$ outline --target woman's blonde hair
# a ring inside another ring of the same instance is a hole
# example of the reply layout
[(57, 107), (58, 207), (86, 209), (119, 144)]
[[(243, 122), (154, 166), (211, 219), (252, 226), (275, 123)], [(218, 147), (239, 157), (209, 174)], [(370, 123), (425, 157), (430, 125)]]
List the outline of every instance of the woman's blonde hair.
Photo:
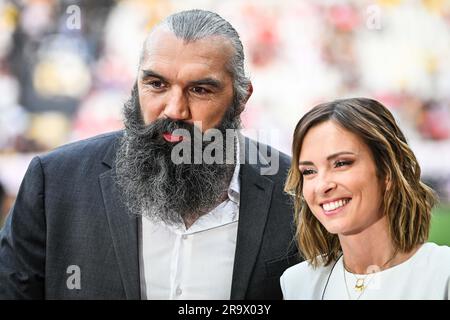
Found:
[(364, 141), (371, 151), (376, 165), (378, 178), (388, 182), (388, 186), (384, 192), (382, 207), (388, 221), (390, 235), (395, 250), (402, 252), (409, 252), (417, 245), (423, 243), (428, 239), (431, 215), (431, 210), (436, 201), (436, 196), (433, 190), (420, 181), (421, 170), (416, 158), (408, 145), (404, 135), (397, 125), (393, 116), (387, 108), (375, 100), (362, 98), (336, 100), (318, 105), (305, 114), (298, 123), (293, 134), (292, 157), (291, 166), (285, 187), (285, 191), (293, 195), (295, 208), (296, 236), (300, 250), (305, 258), (310, 260), (311, 264), (315, 267), (319, 265), (319, 255), (324, 265), (328, 265), (337, 259), (341, 251), (341, 247), (337, 235), (329, 233), (315, 217), (302, 198), (303, 178), (299, 168), (299, 157), (304, 138), (310, 128), (324, 122), (330, 120), (358, 136)]

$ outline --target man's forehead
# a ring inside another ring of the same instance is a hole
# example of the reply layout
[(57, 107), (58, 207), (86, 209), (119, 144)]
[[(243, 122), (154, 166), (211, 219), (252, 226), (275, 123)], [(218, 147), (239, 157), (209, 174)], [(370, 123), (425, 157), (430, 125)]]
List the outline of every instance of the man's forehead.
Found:
[(159, 27), (149, 35), (145, 42), (143, 56), (144, 57), (143, 61), (153, 56), (175, 56), (179, 54), (193, 53), (201, 57), (212, 59), (227, 59), (231, 57), (234, 51), (231, 41), (223, 36), (209, 36), (196, 40), (189, 41), (179, 38), (170, 30), (165, 27)]

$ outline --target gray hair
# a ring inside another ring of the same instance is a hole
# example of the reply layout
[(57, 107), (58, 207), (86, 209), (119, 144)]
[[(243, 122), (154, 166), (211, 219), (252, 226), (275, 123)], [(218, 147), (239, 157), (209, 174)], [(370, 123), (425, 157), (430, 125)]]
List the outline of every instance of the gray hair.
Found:
[[(214, 12), (196, 9), (181, 12), (173, 14), (164, 19), (160, 24), (153, 28), (152, 32), (158, 29), (158, 27), (164, 27), (173, 32), (175, 36), (188, 42), (193, 42), (205, 38), (215, 36), (219, 36), (229, 40), (234, 49), (234, 54), (227, 65), (227, 70), (233, 78), (234, 96), (234, 106), (243, 109), (250, 80), (245, 74), (244, 63), (244, 54), (243, 47), (237, 32), (230, 23)], [(150, 35), (145, 42), (143, 51), (141, 57), (142, 62)]]

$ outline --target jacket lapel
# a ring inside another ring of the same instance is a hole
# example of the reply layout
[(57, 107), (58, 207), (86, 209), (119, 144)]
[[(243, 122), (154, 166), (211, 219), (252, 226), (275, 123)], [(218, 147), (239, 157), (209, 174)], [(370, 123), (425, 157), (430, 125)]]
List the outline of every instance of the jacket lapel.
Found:
[[(268, 178), (260, 174), (260, 165), (241, 164), (240, 179), (241, 183), (240, 192), (240, 203), (239, 222), (232, 283), (231, 294), (231, 300), (245, 299), (245, 297), (254, 265), (261, 245), (264, 230), (270, 206), (273, 187), (273, 182)], [(245, 143), (249, 143), (248, 138)]]
[(120, 200), (120, 195), (115, 185), (113, 178), (113, 172), (112, 165), (115, 153), (115, 149), (112, 145), (102, 162), (111, 168), (111, 169), (101, 174), (99, 177), (105, 209), (115, 251), (118, 262), (120, 272), (125, 293), (127, 299), (140, 299), (140, 290), (138, 244), (138, 235), (137, 230), (138, 226), (137, 217), (129, 215), (128, 212)]

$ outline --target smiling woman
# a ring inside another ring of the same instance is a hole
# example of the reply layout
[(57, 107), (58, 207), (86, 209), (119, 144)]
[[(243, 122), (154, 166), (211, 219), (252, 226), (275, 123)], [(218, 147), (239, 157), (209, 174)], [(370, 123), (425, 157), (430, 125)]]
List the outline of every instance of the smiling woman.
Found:
[[(334, 122), (329, 120), (315, 126), (309, 130), (303, 141), (303, 145), (299, 158), (299, 166), (303, 179), (303, 195), (310, 208), (322, 225), (330, 232), (334, 234), (354, 234), (378, 221), (382, 218), (381, 204), (382, 198), (381, 192), (385, 187), (382, 180), (377, 177), (377, 169), (369, 148), (358, 136), (344, 129)], [(341, 214), (345, 209), (346, 215)], [(320, 145), (316, 141), (321, 141)]]
[(285, 190), (293, 195), (296, 208), (297, 238), (300, 250), (308, 260), (287, 270), (281, 278), (284, 299), (448, 299), (450, 279), (450, 248), (426, 242), (428, 238), (432, 208), (436, 200), (434, 192), (420, 180), (421, 172), (420, 167), (404, 136), (391, 113), (380, 103), (370, 99), (359, 98), (333, 101), (316, 106), (299, 121), (294, 132), (292, 163)]

